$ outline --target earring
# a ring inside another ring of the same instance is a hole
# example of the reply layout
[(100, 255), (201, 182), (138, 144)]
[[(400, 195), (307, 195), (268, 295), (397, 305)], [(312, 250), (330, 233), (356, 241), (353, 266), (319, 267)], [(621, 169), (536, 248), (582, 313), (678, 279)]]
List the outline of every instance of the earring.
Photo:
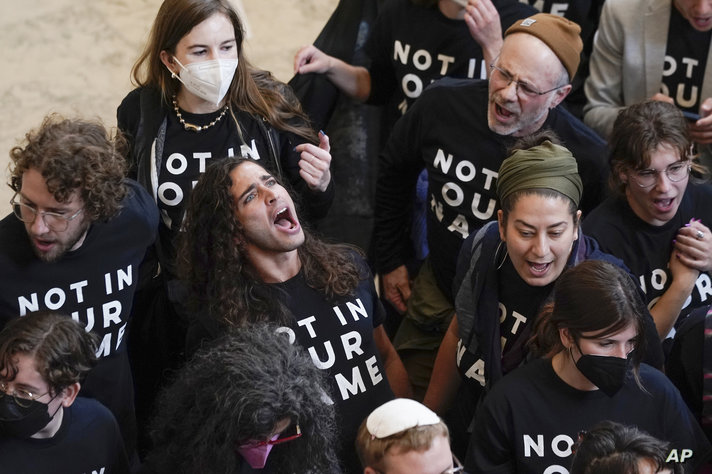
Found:
[[(496, 265), (498, 258), (502, 245), (506, 243), (505, 242), (500, 240), (494, 255), (494, 261)], [(505, 263), (508, 256), (508, 251), (505, 245), (505, 252), (503, 257), (500, 263), (496, 266), (496, 270), (500, 270), (504, 263)]]

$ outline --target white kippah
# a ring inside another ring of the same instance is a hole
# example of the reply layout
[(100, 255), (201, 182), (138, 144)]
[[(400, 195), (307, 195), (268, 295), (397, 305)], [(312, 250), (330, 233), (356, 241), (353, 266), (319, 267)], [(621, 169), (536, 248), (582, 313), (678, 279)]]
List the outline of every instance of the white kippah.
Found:
[(368, 417), (366, 423), (367, 430), (373, 437), (380, 438), (384, 438), (417, 426), (433, 425), (439, 423), (440, 419), (437, 414), (425, 406), (418, 402), (410, 399), (398, 398), (385, 403), (373, 411)]

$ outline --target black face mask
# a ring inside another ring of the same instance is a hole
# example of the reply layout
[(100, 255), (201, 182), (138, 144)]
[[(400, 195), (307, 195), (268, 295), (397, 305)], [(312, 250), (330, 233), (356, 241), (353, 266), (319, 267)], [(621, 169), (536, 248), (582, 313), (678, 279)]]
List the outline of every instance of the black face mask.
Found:
[(579, 371), (592, 383), (610, 397), (613, 397), (623, 386), (631, 365), (633, 351), (625, 359), (617, 357), (583, 354), (575, 364)]
[(27, 400), (27, 407), (19, 406), (13, 397), (0, 392), (0, 434), (20, 438), (29, 438), (47, 425), (54, 418), (48, 414), (48, 404), (32, 400)]

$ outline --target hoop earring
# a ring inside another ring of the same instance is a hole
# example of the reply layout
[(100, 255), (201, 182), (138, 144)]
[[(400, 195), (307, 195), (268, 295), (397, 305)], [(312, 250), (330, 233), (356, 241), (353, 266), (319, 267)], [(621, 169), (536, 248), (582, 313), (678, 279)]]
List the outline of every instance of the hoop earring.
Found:
[[(498, 257), (502, 246), (505, 242), (500, 240), (494, 255), (494, 263), (497, 264)], [(496, 270), (500, 270), (501, 268), (504, 264), (505, 263), (508, 256), (508, 251), (505, 245), (505, 252), (503, 258), (502, 258), (500, 263), (496, 266)]]

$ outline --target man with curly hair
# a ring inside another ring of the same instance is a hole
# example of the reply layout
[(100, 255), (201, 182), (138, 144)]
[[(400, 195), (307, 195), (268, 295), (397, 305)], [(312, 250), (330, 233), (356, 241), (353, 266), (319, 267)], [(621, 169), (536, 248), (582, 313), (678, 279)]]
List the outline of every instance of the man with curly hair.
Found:
[(135, 421), (132, 378), (124, 338), (138, 280), (138, 268), (148, 247), (155, 239), (158, 217), (157, 209), (147, 192), (136, 183), (125, 179), (124, 140), (119, 136), (111, 137), (101, 123), (48, 116), (38, 129), (28, 133), (24, 144), (11, 149), (11, 186), (15, 193), (11, 201), (13, 212), (0, 222), (0, 329), (12, 318), (43, 310), (58, 311), (69, 315), (98, 337), (98, 365), (88, 373), (81, 395), (99, 400), (111, 410), (118, 421), (131, 454), (135, 441)]
[(10, 321), (0, 333), (0, 456), (3, 472), (24, 473), (43, 473), (54, 472), (71, 473), (90, 472), (110, 474), (128, 474), (129, 466), (119, 428), (111, 412), (97, 401), (78, 396), (83, 377), (96, 363), (96, 336), (83, 330), (83, 326), (65, 315), (49, 312), (40, 312)]
[(340, 433), (341, 458), (349, 472), (360, 471), (353, 447), (356, 431), (362, 419), (377, 406), (397, 395), (409, 396), (410, 389), (405, 371), (382, 326), (384, 311), (376, 293), (372, 277), (361, 255), (349, 246), (325, 244), (302, 228), (293, 200), (285, 188), (264, 168), (254, 161), (241, 159), (225, 159), (209, 166), (194, 188), (187, 211), (179, 262), (184, 279), (188, 282), (194, 322), (189, 330), (189, 345), (194, 347), (222, 334), (226, 328), (243, 326), (253, 321), (270, 321), (284, 327), (291, 340), (306, 348), (316, 366), (326, 372), (330, 387), (329, 395), (335, 406)]

